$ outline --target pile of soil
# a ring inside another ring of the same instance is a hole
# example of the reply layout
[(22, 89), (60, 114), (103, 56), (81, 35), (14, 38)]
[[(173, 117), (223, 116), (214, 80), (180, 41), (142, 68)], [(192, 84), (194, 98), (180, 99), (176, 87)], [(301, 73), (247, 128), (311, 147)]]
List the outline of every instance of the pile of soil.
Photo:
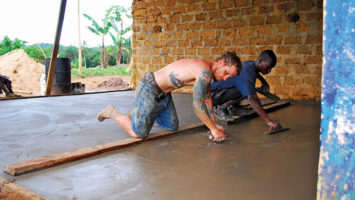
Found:
[(120, 77), (113, 77), (108, 80), (104, 81), (97, 86), (98, 89), (107, 90), (120, 90), (127, 89), (129, 86), (130, 85), (126, 82)]
[(32, 59), (25, 53), (23, 49), (19, 49), (10, 52), (1, 56), (0, 57), (0, 74), (7, 76), (12, 80), (12, 88), (15, 93), (31, 95), (40, 95), (40, 82), (41, 74), (45, 74), (45, 66), (42, 64), (37, 62)]

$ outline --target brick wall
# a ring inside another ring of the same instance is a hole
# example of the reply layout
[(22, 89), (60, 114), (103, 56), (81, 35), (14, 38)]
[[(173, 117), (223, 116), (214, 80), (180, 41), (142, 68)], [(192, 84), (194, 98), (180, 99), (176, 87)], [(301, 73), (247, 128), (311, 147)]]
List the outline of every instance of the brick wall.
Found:
[[(322, 20), (323, 0), (318, 0), (134, 0), (132, 7), (133, 21), (133, 32), (132, 41), (133, 49), (134, 83), (137, 84), (141, 77), (148, 72), (157, 70), (176, 60), (184, 58), (200, 58), (212, 60), (227, 51), (236, 51), (242, 60), (255, 60), (263, 49), (272, 49), (276, 53), (278, 60), (276, 67), (269, 75), (265, 76), (271, 87), (271, 91), (285, 99), (300, 100), (320, 100), (322, 63)], [(185, 88), (179, 91), (191, 92), (191, 88)]]

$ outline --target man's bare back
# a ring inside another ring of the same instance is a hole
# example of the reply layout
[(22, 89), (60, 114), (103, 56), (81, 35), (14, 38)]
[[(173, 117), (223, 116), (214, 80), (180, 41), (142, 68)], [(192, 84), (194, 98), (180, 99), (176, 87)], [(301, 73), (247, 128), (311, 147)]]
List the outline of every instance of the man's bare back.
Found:
[[(157, 83), (161, 89), (164, 93), (168, 93), (178, 88), (186, 86), (193, 86), (195, 81), (203, 70), (211, 71), (212, 63), (205, 60), (197, 59), (183, 59), (174, 62), (170, 64), (158, 71), (154, 72), (155, 79)], [(166, 78), (169, 77), (169, 79)]]

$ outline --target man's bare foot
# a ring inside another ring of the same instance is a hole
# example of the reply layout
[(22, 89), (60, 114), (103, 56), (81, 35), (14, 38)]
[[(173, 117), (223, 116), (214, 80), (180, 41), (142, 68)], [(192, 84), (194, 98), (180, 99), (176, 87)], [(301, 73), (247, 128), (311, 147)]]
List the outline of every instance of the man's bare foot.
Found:
[(111, 105), (110, 105), (105, 108), (105, 109), (98, 113), (97, 118), (98, 116), (98, 120), (102, 122), (103, 121), (106, 119), (110, 118), (113, 110), (115, 108)]

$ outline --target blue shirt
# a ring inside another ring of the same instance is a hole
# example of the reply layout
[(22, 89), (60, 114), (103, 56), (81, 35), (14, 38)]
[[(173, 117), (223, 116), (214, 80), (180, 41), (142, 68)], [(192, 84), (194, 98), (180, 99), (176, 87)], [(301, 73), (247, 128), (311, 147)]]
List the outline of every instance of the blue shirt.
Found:
[(211, 84), (211, 90), (216, 90), (214, 89), (218, 88), (226, 89), (234, 87), (238, 89), (245, 98), (249, 95), (256, 94), (255, 84), (256, 82), (257, 75), (255, 61), (248, 60), (250, 61), (244, 61), (242, 64), (242, 70), (239, 76), (235, 76), (230, 78), (225, 81), (221, 81), (213, 82)]

